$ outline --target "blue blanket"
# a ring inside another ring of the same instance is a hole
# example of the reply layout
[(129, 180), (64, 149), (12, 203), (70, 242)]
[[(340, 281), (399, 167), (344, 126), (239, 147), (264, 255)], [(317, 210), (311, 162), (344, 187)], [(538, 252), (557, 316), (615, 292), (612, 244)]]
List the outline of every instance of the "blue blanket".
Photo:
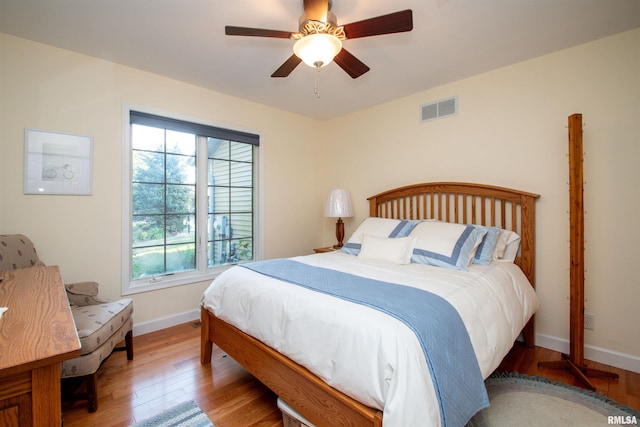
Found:
[(310, 289), (374, 308), (400, 320), (413, 330), (421, 344), (431, 375), (439, 405), (442, 426), (457, 427), (464, 426), (475, 413), (489, 405), (489, 401), (472, 345), (465, 327), (457, 311), (444, 299), (432, 293), (408, 286), (389, 283), (324, 268), (312, 266), (288, 259), (276, 259), (245, 264), (241, 266), (265, 275)]

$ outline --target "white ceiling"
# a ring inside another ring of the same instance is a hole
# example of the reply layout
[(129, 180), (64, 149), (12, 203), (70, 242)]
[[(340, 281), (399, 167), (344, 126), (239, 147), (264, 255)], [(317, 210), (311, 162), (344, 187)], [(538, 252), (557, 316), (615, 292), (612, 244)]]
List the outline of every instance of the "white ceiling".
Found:
[[(14, 35), (137, 68), (235, 96), (318, 119), (328, 119), (483, 72), (634, 28), (640, 27), (640, 0), (334, 0), (332, 9), (340, 25), (405, 9), (413, 9), (414, 28), (412, 32), (348, 40), (344, 42), (344, 47), (370, 67), (370, 71), (354, 81), (334, 63), (322, 68), (319, 81), (320, 99), (313, 94), (315, 70), (301, 63), (287, 78), (276, 79), (269, 77), (292, 53), (293, 42), (286, 39), (224, 36), (224, 25), (230, 25), (296, 31), (299, 17), (303, 13), (302, 0), (0, 0), (0, 32)], [(629, 54), (640, 55), (640, 49)]]

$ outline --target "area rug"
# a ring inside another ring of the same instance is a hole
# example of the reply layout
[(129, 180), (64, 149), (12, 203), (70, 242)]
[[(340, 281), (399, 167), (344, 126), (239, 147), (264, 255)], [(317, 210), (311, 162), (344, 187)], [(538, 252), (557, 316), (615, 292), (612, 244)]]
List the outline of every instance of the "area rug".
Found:
[(552, 382), (542, 377), (533, 377), (515, 373), (495, 373), (485, 381), (490, 401), (490, 406), (473, 417), (466, 427), (510, 427), (514, 426), (537, 427), (561, 426), (600, 427), (610, 425), (640, 425), (640, 413), (632, 408), (619, 404), (603, 395), (559, 382)]
[(187, 401), (171, 408), (153, 417), (136, 424), (132, 427), (209, 427), (213, 426), (210, 420), (207, 416), (197, 405), (194, 401)]

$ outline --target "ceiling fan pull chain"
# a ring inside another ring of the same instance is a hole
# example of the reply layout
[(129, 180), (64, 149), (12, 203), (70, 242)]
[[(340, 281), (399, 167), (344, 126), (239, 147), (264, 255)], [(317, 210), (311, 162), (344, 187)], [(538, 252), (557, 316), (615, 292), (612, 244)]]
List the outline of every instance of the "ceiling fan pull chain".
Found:
[(315, 78), (314, 93), (316, 96), (316, 98), (320, 98), (319, 87), (319, 80), (320, 74), (321, 64), (322, 63), (318, 62), (316, 63), (315, 63), (317, 71)]

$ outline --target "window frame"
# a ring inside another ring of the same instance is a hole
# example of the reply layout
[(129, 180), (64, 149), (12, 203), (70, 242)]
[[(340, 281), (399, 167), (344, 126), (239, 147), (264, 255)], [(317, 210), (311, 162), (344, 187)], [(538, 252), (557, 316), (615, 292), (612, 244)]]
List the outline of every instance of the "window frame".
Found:
[(238, 141), (238, 135), (257, 138), (253, 152), (253, 260), (263, 259), (263, 233), (262, 172), (260, 150), (260, 134), (249, 130), (235, 130), (225, 125), (215, 124), (202, 119), (130, 105), (124, 105), (123, 110), (122, 185), (122, 259), (121, 263), (122, 283), (122, 295), (127, 295), (207, 281), (211, 280), (234, 264), (209, 267), (207, 260), (207, 200), (208, 196), (207, 157), (206, 149), (201, 152), (199, 146), (201, 137), (197, 134), (196, 177), (196, 269), (187, 271), (151, 276), (132, 280), (132, 240), (133, 236), (132, 223), (132, 145), (131, 118), (132, 114), (164, 119), (178, 123), (183, 122), (204, 128), (214, 128), (221, 131), (218, 137)]

